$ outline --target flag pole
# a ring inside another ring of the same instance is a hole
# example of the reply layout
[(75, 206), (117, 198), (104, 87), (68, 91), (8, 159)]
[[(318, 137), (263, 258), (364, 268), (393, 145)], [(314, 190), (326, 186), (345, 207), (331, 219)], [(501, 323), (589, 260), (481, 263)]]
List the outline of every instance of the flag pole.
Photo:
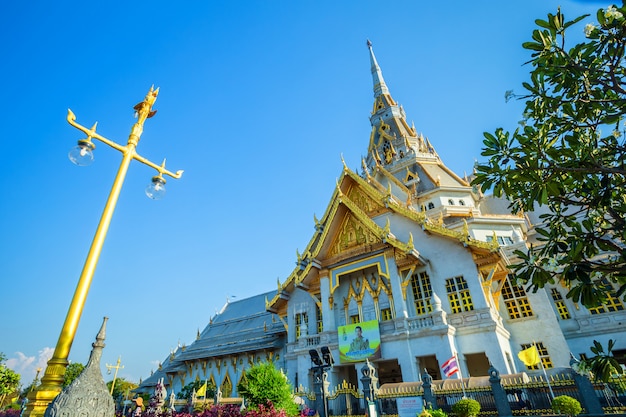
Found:
[(455, 351), (454, 356), (457, 364), (459, 379), (460, 377), (461, 386), (463, 394), (463, 398), (467, 398), (464, 385), (463, 378), (462, 374), (461, 369), (460, 363), (456, 352)]
[[(547, 383), (550, 393), (552, 401), (555, 398), (554, 393), (552, 388), (542, 361), (541, 355), (537, 355), (539, 356), (539, 364), (541, 368)], [(539, 352), (535, 341), (533, 341), (533, 344), (538, 354)]]

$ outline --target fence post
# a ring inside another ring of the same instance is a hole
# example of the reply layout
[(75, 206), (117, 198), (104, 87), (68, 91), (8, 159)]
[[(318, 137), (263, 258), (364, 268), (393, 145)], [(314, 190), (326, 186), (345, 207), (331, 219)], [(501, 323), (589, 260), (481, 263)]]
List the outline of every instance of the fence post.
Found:
[(321, 369), (314, 369), (314, 380), (315, 404), (315, 408), (318, 413), (321, 417), (327, 417), (327, 409), (326, 396), (328, 388), (329, 383), (326, 379), (327, 375), (325, 371)]
[(494, 365), (490, 365), (489, 371), (489, 382), (491, 383), (491, 387), (497, 411), (499, 416), (512, 416), (512, 412), (510, 406), (506, 393), (500, 382), (501, 382), (499, 371), (492, 366)]
[(361, 378), (363, 394), (364, 398), (363, 399), (364, 409), (367, 414), (369, 405), (367, 403), (375, 401), (375, 395), (378, 388), (377, 385), (378, 379), (375, 375), (375, 369), (373, 365), (366, 359), (366, 364), (361, 368), (362, 378)]
[(424, 399), (426, 406), (434, 409), (438, 409), (439, 408), (437, 404), (435, 396), (432, 390), (432, 377), (427, 373), (425, 368), (422, 378), (422, 383), (424, 395)]
[(601, 405), (592, 383), (586, 375), (576, 372), (572, 372), (574, 377), (574, 381), (580, 395), (582, 405), (589, 415), (603, 415), (604, 411)]

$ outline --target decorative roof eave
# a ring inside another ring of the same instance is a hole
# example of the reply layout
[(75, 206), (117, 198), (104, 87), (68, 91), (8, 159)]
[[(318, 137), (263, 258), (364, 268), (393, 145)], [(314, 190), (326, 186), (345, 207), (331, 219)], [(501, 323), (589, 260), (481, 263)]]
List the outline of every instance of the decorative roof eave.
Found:
[[(377, 180), (373, 177), (372, 177), (366, 164), (365, 159), (362, 159), (362, 166), (367, 179), (366, 182), (371, 185), (375, 188), (382, 193), (385, 193), (386, 191), (385, 187)], [(347, 169), (344, 164), (344, 169), (349, 171), (349, 173), (354, 174), (349, 176), (353, 177), (357, 177), (362, 179), (362, 178), (348, 169)]]
[(460, 186), (470, 187), (470, 184), (465, 180), (460, 177), (446, 166), (443, 162), (439, 161), (436, 162), (432, 161), (416, 161), (417, 164), (422, 166), (424, 174), (435, 184), (439, 185), (437, 179), (433, 178), (430, 174), (427, 168), (424, 167), (424, 165), (436, 165), (446, 172), (449, 175), (462, 185)]
[(381, 193), (376, 187), (352, 171), (344, 163), (344, 168), (330, 202), (322, 219), (316, 222), (316, 232), (302, 255), (298, 254), (297, 265), (283, 284), (278, 283), (278, 292), (272, 299), (266, 302), (266, 310), (276, 312), (274, 305), (282, 298), (281, 294), (292, 291), (294, 287), (302, 283), (314, 267), (319, 266), (315, 260), (321, 249), (329, 231), (327, 226), (334, 217), (341, 203), (348, 208), (361, 222), (386, 243), (406, 253), (417, 257), (422, 262), (426, 262), (413, 247), (413, 239), (412, 235), (407, 243), (399, 241), (389, 230), (389, 223), (383, 229), (377, 224), (341, 191), (341, 186), (346, 175), (357, 182), (369, 196), (377, 200), (393, 211), (406, 217), (420, 225), (424, 231), (456, 240), (473, 251), (481, 253), (490, 253), (498, 251), (499, 246), (496, 241), (485, 242), (472, 238), (469, 234), (466, 222), (461, 231), (451, 230), (442, 225), (434, 223), (422, 212), (417, 212), (410, 206), (400, 204), (385, 193)]
[(468, 181), (463, 178), (459, 177), (455, 172), (448, 168), (445, 164), (441, 163), (441, 166), (443, 170), (453, 177), (462, 184), (469, 187), (470, 185)]
[(368, 196), (386, 206), (387, 201), (394, 200), (395, 202), (395, 198), (389, 188), (385, 188), (382, 184), (368, 174), (366, 180), (348, 168), (344, 166), (344, 174), (349, 177), (362, 186), (362, 189)]
[[(434, 233), (457, 240), (463, 244), (473, 248), (486, 250), (490, 252), (494, 252), (498, 250), (498, 246), (497, 242), (484, 242), (470, 237), (466, 223), (461, 231), (451, 230), (444, 226), (434, 223), (428, 218), (424, 212), (417, 212), (410, 206), (400, 204), (392, 199), (386, 199), (385, 203), (389, 209), (414, 221), (421, 226), (423, 230)], [(365, 186), (370, 185), (357, 175), (351, 172), (349, 172), (351, 178), (353, 178), (361, 184)], [(375, 190), (371, 191), (378, 193), (378, 199), (386, 198)]]
[(400, 241), (390, 232), (390, 223), (388, 218), (384, 228), (382, 228), (377, 224), (351, 200), (339, 190), (339, 201), (346, 206), (362, 223), (365, 226), (385, 243), (387, 243), (393, 247), (407, 253), (414, 253), (413, 238), (412, 234), (410, 234), (409, 241), (406, 243)]
[[(284, 330), (279, 334), (257, 337), (253, 337), (249, 339), (233, 340), (221, 345), (207, 347), (204, 349), (196, 351), (185, 357), (185, 361), (190, 362), (194, 362), (230, 356), (247, 352), (255, 352), (270, 349), (274, 349), (281, 346), (281, 341), (284, 334)], [(167, 372), (171, 371), (169, 368)]]
[[(321, 222), (323, 226), (321, 233), (315, 235), (311, 240), (306, 250), (301, 256), (298, 252), (297, 266), (283, 284), (278, 283), (278, 292), (272, 299), (266, 302), (266, 310), (276, 312), (274, 306), (281, 298), (282, 293), (291, 291), (305, 280), (313, 267), (319, 267), (315, 260), (320, 252), (329, 230), (326, 226), (334, 217), (337, 211), (342, 204), (356, 216), (371, 232), (380, 237), (383, 242), (405, 253), (414, 257), (423, 263), (427, 262), (414, 247), (412, 233), (406, 243), (399, 240), (391, 233), (389, 221), (383, 229), (379, 226), (351, 200), (341, 191), (341, 185), (346, 175), (363, 185), (368, 185), (363, 179), (344, 166), (344, 170), (333, 195), (331, 202)], [(380, 193), (372, 193), (373, 187), (369, 186), (364, 189), (371, 197), (381, 200)]]
[(383, 176), (387, 178), (396, 185), (404, 192), (407, 194), (411, 194), (409, 188), (405, 185), (387, 170), (378, 162), (377, 158), (373, 158), (375, 162), (375, 164), (376, 170), (380, 172)]
[(496, 215), (482, 214), (479, 216), (473, 216), (470, 220), (471, 223), (480, 224), (500, 224), (507, 225), (511, 224), (526, 225), (526, 219), (521, 215), (517, 215), (513, 214), (509, 215), (502, 215), (500, 214)]

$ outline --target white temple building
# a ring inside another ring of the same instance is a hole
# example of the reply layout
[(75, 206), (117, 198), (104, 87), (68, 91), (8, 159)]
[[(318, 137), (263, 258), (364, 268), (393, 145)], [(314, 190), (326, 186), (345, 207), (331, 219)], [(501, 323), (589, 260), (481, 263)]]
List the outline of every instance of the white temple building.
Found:
[(441, 365), (455, 355), (463, 377), (487, 375), (491, 364), (502, 374), (540, 372), (538, 366), (528, 368), (517, 358), (520, 351), (536, 343), (544, 369), (569, 367), (570, 355), (589, 355), (594, 338), (605, 345), (609, 339), (616, 339), (615, 355), (624, 364), (626, 355), (626, 314), (622, 301), (613, 297), (604, 305), (590, 310), (566, 298), (567, 289), (557, 284), (532, 293), (515, 284), (506, 266), (515, 261), (513, 250), (525, 250), (535, 239), (536, 213), (510, 213), (507, 201), (487, 196), (444, 165), (431, 142), (408, 123), (404, 109), (393, 100), (369, 42), (374, 101), (370, 119), (372, 128), (361, 173), (344, 166), (336, 185), (324, 215), (315, 220), (315, 231), (304, 251), (298, 256), (296, 269), (274, 291), (228, 304), (222, 313), (217, 314), (192, 344), (171, 353), (155, 373), (141, 383), (140, 390), (148, 390), (162, 377), (168, 390), (176, 392), (193, 380), (212, 380), (225, 396), (236, 396), (236, 384), (247, 367), (261, 360), (271, 360), (285, 372), (292, 385), (312, 389), (313, 380), (310, 350), (327, 346), (336, 361), (328, 375), (332, 387), (344, 382), (359, 387), (359, 372), (366, 359), (375, 367), (380, 383), (419, 381), (425, 370), (435, 379), (443, 379)]

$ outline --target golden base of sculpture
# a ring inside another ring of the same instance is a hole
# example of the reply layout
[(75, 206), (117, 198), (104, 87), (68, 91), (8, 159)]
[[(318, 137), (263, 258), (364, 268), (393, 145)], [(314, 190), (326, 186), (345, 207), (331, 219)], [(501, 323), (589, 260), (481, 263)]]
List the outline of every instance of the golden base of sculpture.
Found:
[(27, 395), (28, 402), (24, 411), (23, 417), (43, 417), (48, 406), (61, 391), (63, 383), (65, 371), (69, 362), (67, 360), (51, 358), (48, 362), (48, 365), (41, 381), (41, 385)]

